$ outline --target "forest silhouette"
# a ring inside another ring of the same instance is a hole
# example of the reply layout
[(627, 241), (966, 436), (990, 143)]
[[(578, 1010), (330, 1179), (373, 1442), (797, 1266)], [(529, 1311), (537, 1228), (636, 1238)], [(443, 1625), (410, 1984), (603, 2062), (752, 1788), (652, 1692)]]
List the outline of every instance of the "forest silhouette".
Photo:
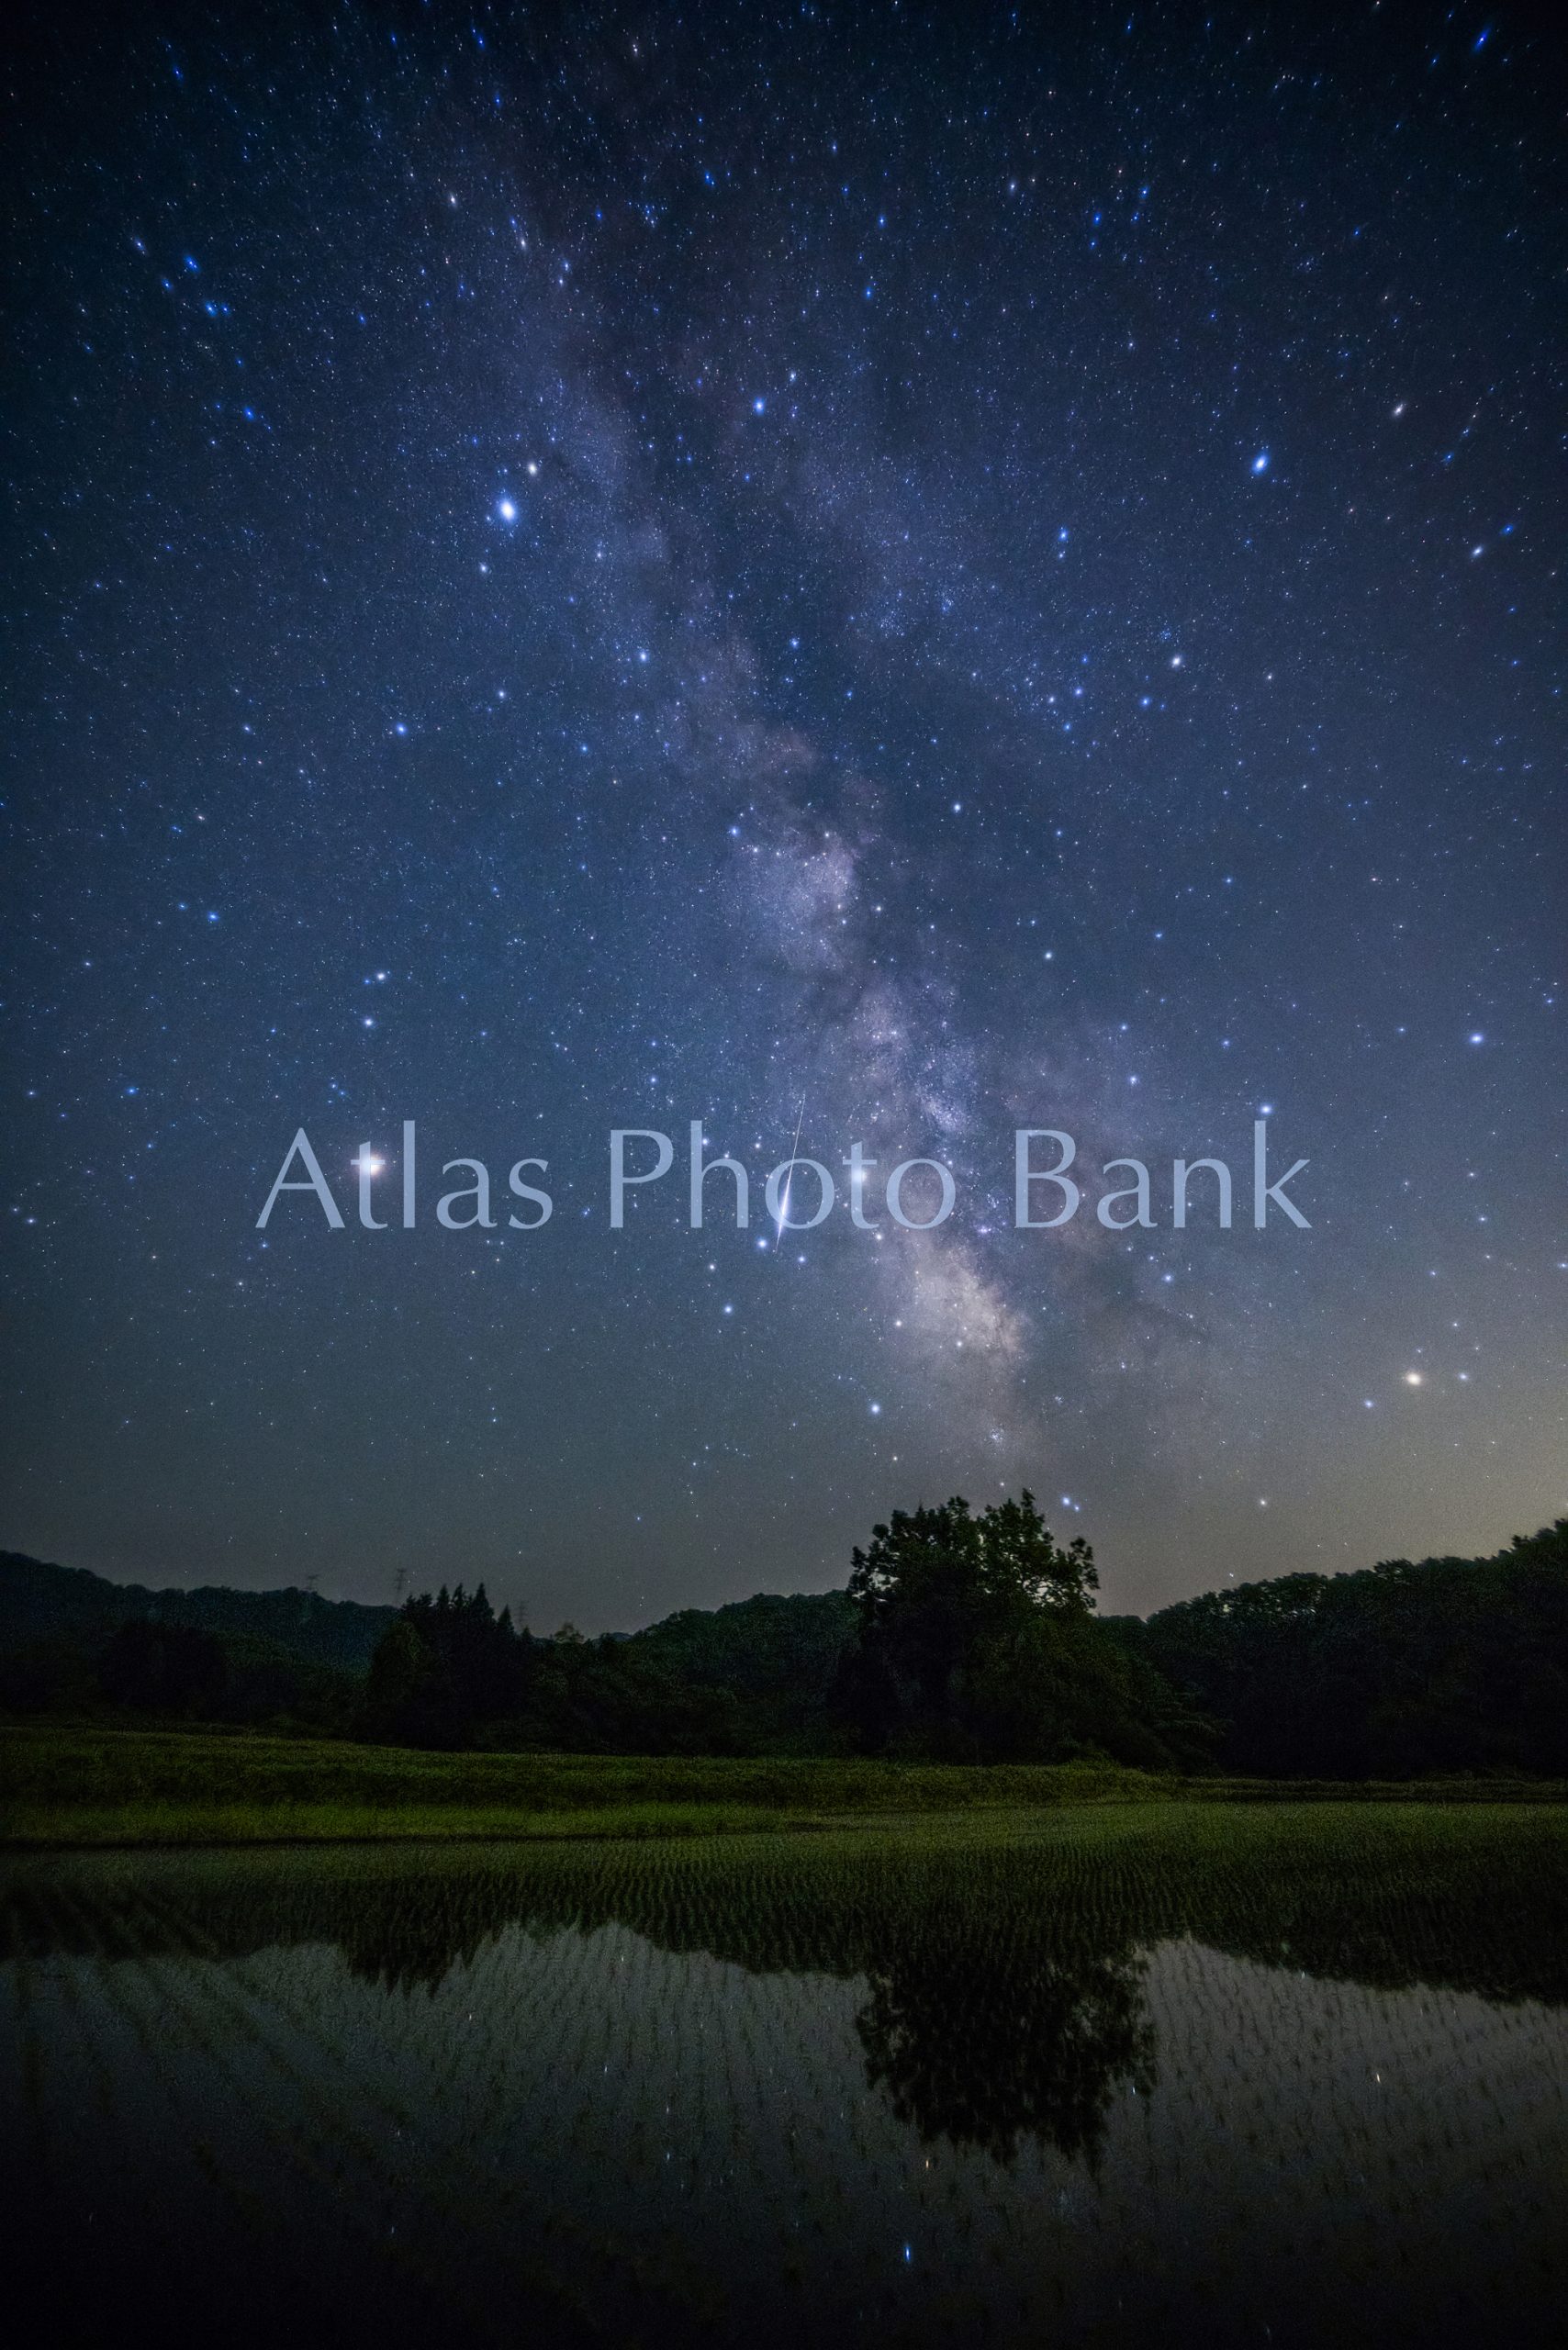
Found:
[(1107, 1760), (1153, 1770), (1354, 1780), (1431, 1775), (1568, 1776), (1568, 1519), (1483, 1559), (1401, 1560), (1342, 1576), (1293, 1575), (1213, 1592), (1140, 1618), (1095, 1613), (1096, 1565), (1086, 1543), (1058, 1544), (1029, 1493), (975, 1513), (962, 1498), (891, 1516), (854, 1555), (847, 1589), (682, 1611), (636, 1635), (586, 1638), (568, 1626), (543, 1637), (493, 1608), (483, 1583), (415, 1595), (398, 1611), (322, 1601), (309, 1594), (135, 1593), (24, 1559), (0, 1559), (0, 1710), (12, 1717), (252, 1725), (424, 1749), (658, 1755), (857, 1754), (969, 1763)]

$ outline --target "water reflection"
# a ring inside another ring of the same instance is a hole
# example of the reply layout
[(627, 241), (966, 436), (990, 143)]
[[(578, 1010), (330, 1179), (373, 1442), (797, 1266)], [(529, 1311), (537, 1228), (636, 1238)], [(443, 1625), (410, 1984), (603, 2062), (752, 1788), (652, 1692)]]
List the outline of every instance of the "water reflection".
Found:
[(1011, 2161), (1023, 2140), (1033, 2137), (1092, 2165), (1113, 2092), (1126, 2081), (1147, 2092), (1154, 2083), (1154, 2035), (1143, 2008), (1143, 1964), (1132, 1958), (1084, 1953), (1076, 1964), (1037, 1956), (1023, 1965), (1002, 1965), (968, 1932), (918, 1942), (871, 1974), (869, 1997), (857, 2019), (869, 2084), (888, 2092), (894, 2113), (926, 2139), (981, 2148), (999, 2160)]
[(704, 1952), (756, 1973), (791, 1971), (864, 1978), (857, 2024), (868, 2079), (920, 2134), (1009, 2156), (1025, 2136), (1092, 2159), (1107, 2102), (1120, 2087), (1148, 2086), (1156, 2055), (1142, 2002), (1143, 1952), (1176, 1936), (1305, 1974), (1391, 1987), (1423, 1982), (1503, 1998), (1568, 1999), (1568, 1943), (1555, 1814), (1514, 1809), (1456, 1834), (1448, 1816), (1350, 1807), (1277, 1813), (1103, 1813), (1081, 1819), (799, 1838), (555, 1847), (355, 1849), (17, 1862), (0, 1874), (1, 1950), (21, 1953), (235, 1954), (305, 1942), (334, 1943), (354, 1973), (394, 1992), (431, 1991), (510, 1926), (538, 1940), (619, 1922), (671, 1953)]
[[(1060, 2337), (1107, 2339), (1204, 2292), (1289, 2341), (1369, 2310), (1394, 2330), (1416, 2268), (1463, 2297), (1463, 2231), (1506, 2249), (1500, 2284), (1513, 2339), (1526, 2341), (1562, 2284), (1550, 2184), (1568, 2151), (1563, 2106), (1540, 2103), (1568, 2048), (1563, 1822), (1551, 1813), (1222, 1812), (1196, 1807), (853, 1834), (667, 1843), (34, 1859), (0, 1869), (4, 2060), (34, 2135), (4, 2189), (39, 2243), (58, 2243), (89, 2199), (122, 2290), (141, 2259), (138, 2193), (200, 2216), (201, 2252), (185, 2251), (192, 2313), (231, 2291), (262, 2240), (289, 2246), (303, 2307), (333, 2300), (342, 2338), (514, 2338), (496, 2314), (522, 2295), (536, 2341), (591, 2339), (666, 2319), (691, 2338), (785, 2340), (804, 2313), (845, 2338), (939, 2340), (948, 2321), (1018, 2333), (1027, 2306)], [(1316, 2192), (1322, 2255), (1275, 2307), (1263, 2266), (1299, 2264), (1303, 2206)], [(1465, 2217), (1432, 2249), (1423, 2234), (1449, 2195)]]

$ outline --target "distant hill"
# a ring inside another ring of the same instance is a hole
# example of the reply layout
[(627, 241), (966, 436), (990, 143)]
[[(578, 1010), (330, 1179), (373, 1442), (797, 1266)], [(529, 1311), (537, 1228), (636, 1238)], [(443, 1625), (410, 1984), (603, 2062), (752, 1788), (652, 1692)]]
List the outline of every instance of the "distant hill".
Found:
[[(118, 1583), (86, 1570), (65, 1568), (15, 1552), (0, 1551), (0, 1651), (63, 1638), (100, 1640), (127, 1621), (153, 1621), (209, 1631), (221, 1637), (260, 1639), (310, 1662), (362, 1674), (397, 1608), (329, 1600), (297, 1587), (256, 1593), (218, 1586), (185, 1590)], [(820, 1595), (761, 1595), (711, 1610), (684, 1609), (636, 1633), (614, 1635), (617, 1642), (693, 1685), (730, 1689), (748, 1698), (800, 1703), (805, 1690), (824, 1692), (854, 1623), (847, 1594), (838, 1591)]]
[(841, 1657), (854, 1631), (855, 1610), (846, 1590), (815, 1595), (761, 1595), (712, 1610), (685, 1609), (630, 1637), (624, 1647), (687, 1686), (728, 1691), (741, 1700), (751, 1721), (772, 1734), (808, 1734), (820, 1726), (825, 1715), (828, 1693)]
[(260, 1640), (310, 1663), (363, 1674), (383, 1632), (395, 1618), (395, 1608), (330, 1600), (297, 1588), (255, 1593), (209, 1586), (189, 1591), (116, 1583), (87, 1570), (64, 1568), (17, 1553), (0, 1551), (0, 1650), (12, 1651), (47, 1641), (105, 1639), (126, 1621), (152, 1621), (206, 1631), (228, 1639)]

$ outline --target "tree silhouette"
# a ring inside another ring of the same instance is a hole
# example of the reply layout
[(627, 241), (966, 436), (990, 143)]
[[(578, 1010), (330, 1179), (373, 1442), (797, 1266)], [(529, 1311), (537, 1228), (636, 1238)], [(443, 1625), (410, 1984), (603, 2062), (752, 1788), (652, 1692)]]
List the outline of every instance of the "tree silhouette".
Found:
[(1097, 1576), (1090, 1546), (1081, 1538), (1058, 1545), (1028, 1490), (974, 1515), (964, 1498), (893, 1516), (854, 1557), (848, 1595), (857, 1617), (857, 1639), (841, 1673), (835, 1702), (869, 1746), (967, 1759), (1050, 1759), (1095, 1751), (1160, 1767), (1170, 1764), (1182, 1710), (1148, 1662), (1103, 1635), (1092, 1617)]

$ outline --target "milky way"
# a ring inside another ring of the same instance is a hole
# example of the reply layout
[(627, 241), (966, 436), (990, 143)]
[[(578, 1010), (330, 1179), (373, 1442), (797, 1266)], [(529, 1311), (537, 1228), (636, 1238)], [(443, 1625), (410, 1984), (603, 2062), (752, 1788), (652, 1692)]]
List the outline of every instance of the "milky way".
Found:
[[(634, 1625), (678, 1606), (843, 1582), (849, 1545), (896, 1504), (1032, 1486), (1056, 1525), (1095, 1542), (1107, 1606), (1145, 1607), (1226, 1578), (1496, 1545), (1562, 1507), (1562, 47), (1509, 9), (817, 10), (160, 10), (39, 25), (13, 56), (8, 170), (21, 306), (12, 338), (4, 1543), (145, 1581), (303, 1582), (354, 1597), (479, 1575), (538, 1624)], [(546, 1158), (555, 1214), (543, 1231), (363, 1230), (352, 1206), (361, 1145), (395, 1161), (409, 1117), (428, 1159)], [(1012, 1131), (1070, 1130), (1086, 1170), (1131, 1152), (1155, 1170), (1152, 1229), (1013, 1229)], [(1311, 1223), (1170, 1225), (1171, 1158), (1221, 1156), (1247, 1204), (1258, 1117)], [(801, 1124), (801, 1155), (876, 1159), (867, 1220), (774, 1236), (759, 1192)], [(669, 1133), (676, 1171), (608, 1229), (605, 1137), (616, 1125)], [(903, 1232), (880, 1203), (890, 1164), (924, 1155), (953, 1168), (959, 1203), (940, 1230)], [(751, 1170), (757, 1212), (737, 1233), (722, 1177), (690, 1231), (683, 1173), (689, 1122)], [(303, 1125), (348, 1216), (336, 1235), (307, 1201), (255, 1216)]]

